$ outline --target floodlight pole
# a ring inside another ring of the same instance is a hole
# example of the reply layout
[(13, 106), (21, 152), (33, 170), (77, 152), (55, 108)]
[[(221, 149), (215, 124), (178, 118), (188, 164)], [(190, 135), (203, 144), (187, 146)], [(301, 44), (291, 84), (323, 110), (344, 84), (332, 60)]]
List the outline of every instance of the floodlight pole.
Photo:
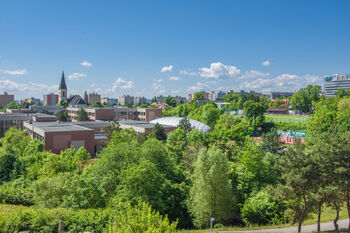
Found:
[(215, 220), (215, 218), (210, 218), (210, 223), (211, 229), (210, 233), (214, 232), (213, 231), (213, 226), (212, 225)]

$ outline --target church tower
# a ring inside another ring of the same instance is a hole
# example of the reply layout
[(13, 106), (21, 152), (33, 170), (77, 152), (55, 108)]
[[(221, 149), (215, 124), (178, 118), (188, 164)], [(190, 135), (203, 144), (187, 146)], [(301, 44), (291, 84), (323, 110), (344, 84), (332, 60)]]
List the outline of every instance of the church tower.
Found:
[(59, 83), (58, 93), (59, 97), (59, 101), (63, 100), (67, 100), (67, 88), (65, 80), (64, 71), (62, 71), (62, 75), (60, 85)]

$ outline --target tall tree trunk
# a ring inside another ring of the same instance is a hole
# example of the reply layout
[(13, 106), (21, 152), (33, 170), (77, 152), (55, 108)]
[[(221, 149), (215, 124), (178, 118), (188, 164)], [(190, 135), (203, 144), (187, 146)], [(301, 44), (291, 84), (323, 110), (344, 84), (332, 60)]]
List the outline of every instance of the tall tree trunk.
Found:
[(324, 202), (320, 201), (318, 208), (318, 212), (317, 225), (317, 232), (320, 232), (320, 221), (321, 217), (322, 203)]
[(339, 209), (337, 205), (336, 201), (334, 201), (334, 205), (336, 210), (336, 217), (333, 222), (334, 223), (335, 231), (338, 231), (339, 227), (337, 223), (337, 222), (339, 218)]
[(348, 214), (349, 223), (348, 228), (348, 232), (350, 232), (350, 199), (349, 186), (347, 186), (346, 191), (346, 202)]
[(303, 194), (304, 208), (302, 214), (299, 219), (298, 230), (298, 232), (301, 232), (301, 227), (304, 220), (306, 216), (307, 212), (307, 205), (306, 198), (305, 194)]

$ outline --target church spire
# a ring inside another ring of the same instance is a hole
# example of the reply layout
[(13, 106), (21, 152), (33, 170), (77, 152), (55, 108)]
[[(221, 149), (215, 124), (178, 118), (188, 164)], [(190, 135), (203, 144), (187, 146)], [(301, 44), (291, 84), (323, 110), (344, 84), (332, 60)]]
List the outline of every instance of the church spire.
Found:
[(65, 80), (64, 71), (62, 71), (62, 75), (60, 84), (59, 85), (59, 90), (65, 89), (66, 91), (67, 88)]

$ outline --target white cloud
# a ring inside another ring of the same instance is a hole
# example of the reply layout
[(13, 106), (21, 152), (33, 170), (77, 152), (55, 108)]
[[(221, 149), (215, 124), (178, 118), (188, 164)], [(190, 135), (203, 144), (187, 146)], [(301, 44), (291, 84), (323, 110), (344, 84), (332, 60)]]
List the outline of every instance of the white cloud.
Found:
[(240, 70), (237, 67), (233, 66), (224, 65), (224, 64), (220, 62), (215, 62), (217, 63), (211, 63), (209, 68), (205, 67), (200, 68), (200, 76), (205, 78), (212, 79), (226, 79), (233, 78), (239, 75), (240, 74)]
[(243, 82), (240, 86), (241, 89), (254, 90), (262, 91), (267, 90), (284, 91), (288, 91), (293, 92), (305, 87), (308, 85), (318, 85), (322, 84), (322, 77), (315, 75), (308, 75), (310, 74), (300, 76), (291, 74), (284, 74), (271, 78), (259, 78), (255, 80), (251, 81), (247, 81)]
[(181, 79), (180, 77), (172, 76), (168, 78), (170, 79), (169, 80), (177, 81)]
[(177, 95), (182, 91), (180, 90), (173, 90), (172, 89), (171, 94), (176, 95)]
[(81, 66), (90, 67), (92, 66), (92, 63), (86, 62), (88, 61), (84, 61), (80, 63)]
[(240, 75), (240, 79), (251, 79), (259, 77), (266, 77), (270, 75), (269, 73), (264, 73), (254, 70), (249, 70), (251, 71), (246, 71), (241, 77)]
[(22, 98), (30, 96), (42, 97), (43, 94), (47, 94), (51, 92), (57, 92), (58, 86), (59, 85), (51, 85), (36, 83), (18, 83), (11, 80), (0, 80), (0, 91), (2, 92), (7, 91), (7, 92), (15, 94), (16, 98)]
[(70, 74), (68, 77), (69, 80), (77, 80), (83, 77), (85, 77), (88, 75), (81, 73), (72, 73), (74, 74)]
[(195, 92), (200, 91), (204, 89), (209, 87), (209, 85), (204, 83), (198, 82), (197, 81), (196, 85), (192, 86), (189, 86), (187, 90), (188, 91), (193, 91)]
[(174, 67), (172, 66), (174, 65), (168, 65), (170, 66), (166, 66), (162, 67), (161, 72), (172, 72)]
[(24, 75), (28, 74), (28, 73), (26, 69), (21, 69), (23, 70), (3, 70), (4, 75), (5, 74), (14, 75)]
[(193, 72), (185, 70), (181, 70), (180, 73), (181, 74), (183, 75), (194, 76), (198, 74), (197, 72)]
[(118, 77), (116, 81), (113, 83), (111, 91), (114, 92), (118, 89), (123, 89), (121, 90), (130, 89), (134, 88), (134, 82), (132, 81), (128, 81), (124, 79), (123, 79), (120, 77)]
[(263, 66), (270, 66), (271, 64), (269, 60), (267, 60), (263, 62), (260, 64)]

